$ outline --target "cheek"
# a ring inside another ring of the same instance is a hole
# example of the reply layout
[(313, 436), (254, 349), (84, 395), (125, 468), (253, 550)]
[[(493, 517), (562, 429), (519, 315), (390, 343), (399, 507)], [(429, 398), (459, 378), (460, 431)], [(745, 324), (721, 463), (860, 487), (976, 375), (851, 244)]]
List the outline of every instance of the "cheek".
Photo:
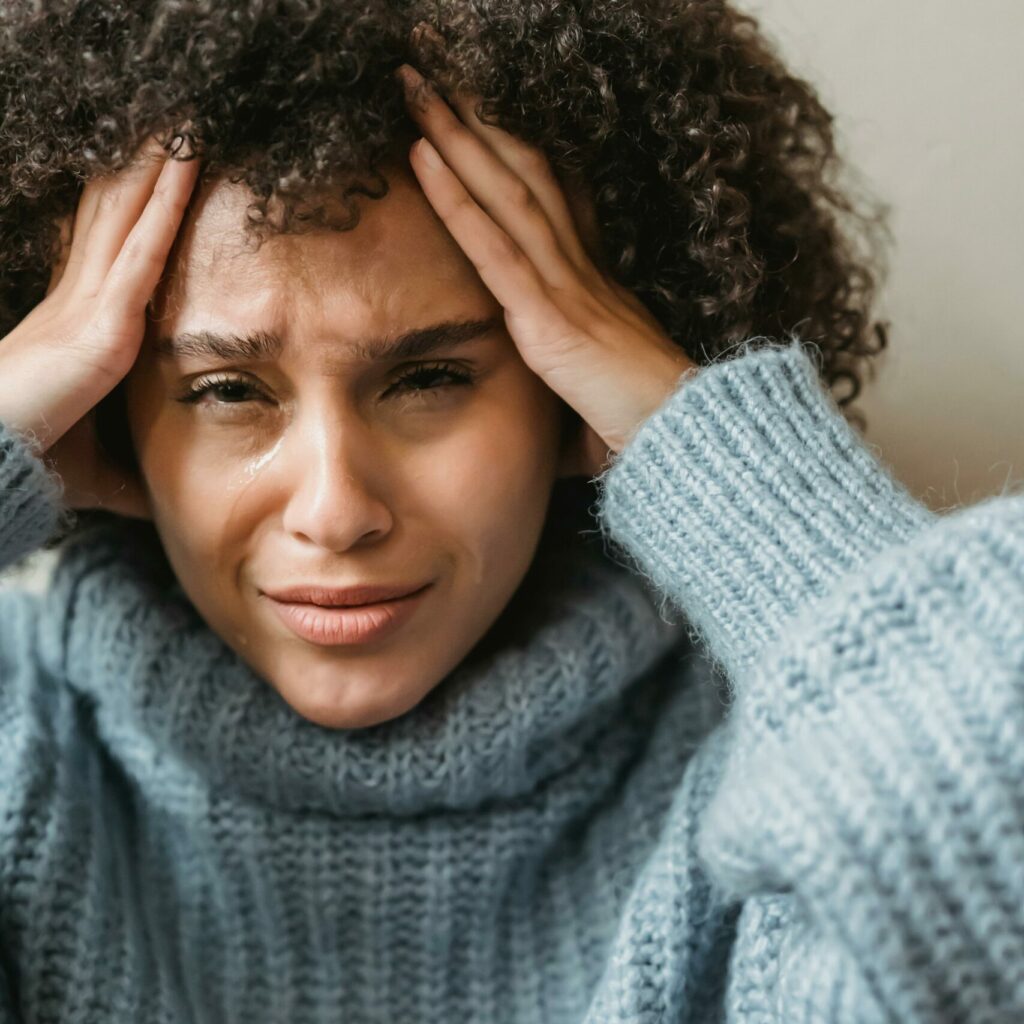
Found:
[(161, 414), (148, 419), (139, 416), (133, 423), (134, 442), (140, 468), (148, 489), (155, 525), (169, 558), (180, 577), (203, 575), (230, 550), (232, 539), (229, 534), (237, 492), (230, 484), (240, 463), (237, 458), (213, 447), (182, 427), (181, 420)]
[(506, 550), (515, 546), (531, 548), (543, 524), (557, 468), (558, 420), (553, 404), (526, 393), (491, 404), (464, 429), (453, 435), (435, 450), (423, 453), (425, 459), (416, 472), (422, 501), (431, 507), (434, 520), (449, 524), (453, 533), (461, 533), (463, 542), (489, 550)]
[(126, 392), (130, 428), (134, 447), (142, 474), (148, 487), (155, 516), (162, 532), (174, 532), (178, 524), (188, 524), (187, 532), (196, 544), (203, 544), (218, 523), (224, 522), (239, 486), (247, 477), (244, 470), (254, 462), (252, 437), (248, 433), (201, 429), (196, 416), (182, 415), (152, 376), (140, 373)]
[(179, 578), (195, 600), (194, 582), (197, 578), (213, 582), (211, 568), (221, 560), (229, 542), (223, 525), (230, 520), (230, 512), (225, 508), (225, 489), (212, 486), (215, 476), (207, 471), (189, 476), (178, 472), (180, 465), (171, 473), (168, 465), (155, 462), (148, 472), (154, 523), (168, 557)]
[[(482, 396), (460, 427), (432, 441), (408, 447), (392, 481), (395, 510), (430, 531), (446, 534), (478, 555), (532, 545), (543, 524), (558, 462), (559, 425), (557, 399), (537, 381), (504, 371), (498, 383)], [(263, 473), (254, 470), (284, 443), (279, 436), (275, 446), (266, 437), (257, 444), (248, 432), (193, 433), (178, 418), (164, 414), (145, 415), (137, 403), (133, 415), (133, 433), (140, 464), (149, 488), (156, 524), (174, 560), (213, 563), (238, 540), (230, 535), (241, 522), (248, 537), (253, 517), (267, 512), (259, 498), (253, 501), (252, 484), (266, 498), (267, 490), (258, 486)]]

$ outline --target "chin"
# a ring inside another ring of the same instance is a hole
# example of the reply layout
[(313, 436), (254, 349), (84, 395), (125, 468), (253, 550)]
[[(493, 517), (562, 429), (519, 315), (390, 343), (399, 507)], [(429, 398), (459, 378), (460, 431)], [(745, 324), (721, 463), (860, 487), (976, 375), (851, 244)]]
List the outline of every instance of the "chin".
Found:
[(311, 722), (327, 729), (355, 729), (368, 728), (401, 717), (420, 703), (433, 687), (421, 688), (406, 686), (397, 692), (384, 692), (380, 686), (373, 683), (332, 683), (312, 689), (306, 679), (300, 688), (276, 686), (279, 694), (297, 714)]

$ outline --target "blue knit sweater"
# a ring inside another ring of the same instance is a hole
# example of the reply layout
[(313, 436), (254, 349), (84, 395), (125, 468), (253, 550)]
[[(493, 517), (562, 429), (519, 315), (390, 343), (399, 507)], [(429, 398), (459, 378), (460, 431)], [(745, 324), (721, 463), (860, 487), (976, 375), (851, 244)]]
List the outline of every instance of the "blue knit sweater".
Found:
[[(913, 500), (848, 424), (819, 380), (814, 348), (756, 342), (685, 378), (600, 479), (599, 536), (565, 575), (542, 629), (476, 664), (460, 666), (409, 714), (366, 730), (326, 730), (298, 716), (211, 631), (126, 521), (95, 530), (64, 550), (47, 594), (0, 593), (0, 1021), (436, 1024), (811, 1024), (1003, 1024), (1024, 1019), (1024, 496), (1006, 494), (939, 515)], [(9, 564), (53, 535), (63, 514), (57, 481), (18, 436), (0, 426), (0, 565)]]

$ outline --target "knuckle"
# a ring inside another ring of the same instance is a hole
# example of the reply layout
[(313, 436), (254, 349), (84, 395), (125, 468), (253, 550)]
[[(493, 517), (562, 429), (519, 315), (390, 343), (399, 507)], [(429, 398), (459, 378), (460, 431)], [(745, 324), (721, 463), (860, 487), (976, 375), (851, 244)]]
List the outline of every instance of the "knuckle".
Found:
[(171, 217), (176, 217), (184, 208), (187, 203), (187, 197), (183, 196), (180, 189), (165, 181), (161, 181), (154, 190), (153, 197), (154, 201), (161, 206), (164, 212)]
[(144, 247), (141, 240), (136, 233), (131, 233), (123, 244), (119, 257), (111, 272), (116, 273), (127, 265), (129, 266), (137, 264), (144, 256)]
[(511, 237), (501, 232), (494, 240), (491, 247), (494, 257), (505, 263), (519, 261), (523, 255), (521, 250)]
[(531, 273), (531, 268), (522, 251), (516, 243), (508, 236), (502, 233), (491, 240), (488, 246), (483, 250), (480, 269), (487, 271), (493, 270), (518, 276), (523, 272)]
[(534, 193), (522, 179), (517, 179), (507, 187), (505, 198), (509, 204), (527, 213), (532, 213), (537, 210), (538, 204)]
[(452, 197), (450, 208), (450, 216), (471, 219), (476, 211), (476, 204), (467, 191), (460, 189), (457, 194)]
[(120, 269), (124, 271), (141, 266), (145, 266), (151, 268), (162, 262), (159, 256), (153, 249), (148, 239), (141, 237), (130, 237), (125, 242), (121, 255), (123, 262)]
[(173, 206), (173, 196), (166, 183), (161, 180), (155, 187), (151, 195), (150, 200), (155, 206), (160, 208), (164, 213), (170, 213)]

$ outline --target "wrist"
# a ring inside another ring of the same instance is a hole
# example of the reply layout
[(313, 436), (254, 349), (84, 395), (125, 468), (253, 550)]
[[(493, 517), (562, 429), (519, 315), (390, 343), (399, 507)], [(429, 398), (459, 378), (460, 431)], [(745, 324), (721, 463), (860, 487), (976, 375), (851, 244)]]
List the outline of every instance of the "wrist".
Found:
[(630, 376), (635, 382), (630, 391), (632, 401), (630, 414), (627, 418), (628, 426), (616, 436), (602, 438), (613, 453), (620, 454), (636, 435), (645, 423), (682, 386), (684, 381), (695, 375), (700, 368), (680, 350), (659, 352), (649, 361), (645, 361), (643, 372), (638, 372), (634, 364)]

